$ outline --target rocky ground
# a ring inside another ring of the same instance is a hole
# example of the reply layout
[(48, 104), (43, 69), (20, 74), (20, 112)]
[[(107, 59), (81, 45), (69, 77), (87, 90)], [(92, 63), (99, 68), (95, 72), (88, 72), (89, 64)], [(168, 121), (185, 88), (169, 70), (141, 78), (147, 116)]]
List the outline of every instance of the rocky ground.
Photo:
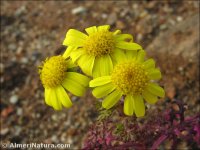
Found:
[(133, 2), (131, 1), (86, 1), (50, 1), (46, 2), (42, 1), (1, 1), (1, 64), (0, 62), (1, 102), (0, 108), (1, 114), (1, 128), (0, 133), (2, 142), (31, 143), (29, 142), (44, 143), (70, 143), (73, 149), (78, 149), (82, 147), (82, 140), (88, 128), (95, 120), (97, 113), (94, 105), (96, 100), (88, 93), (82, 98), (72, 97), (75, 105), (70, 109), (66, 109), (58, 112), (44, 104), (43, 93), (43, 88), (40, 82), (37, 71), (37, 67), (43, 59), (49, 56), (62, 53), (65, 49), (62, 44), (66, 31), (71, 28), (75, 28), (82, 31), (87, 27), (94, 25), (110, 24), (113, 30), (120, 29), (125, 33), (129, 33), (133, 35), (136, 42), (142, 45), (148, 52), (150, 57), (155, 58), (162, 72), (163, 76), (161, 83), (165, 87), (168, 99), (178, 98), (188, 104), (188, 115), (197, 113), (199, 109), (199, 56), (199, 1), (187, 1), (168, 3), (170, 2), (150, 1)]

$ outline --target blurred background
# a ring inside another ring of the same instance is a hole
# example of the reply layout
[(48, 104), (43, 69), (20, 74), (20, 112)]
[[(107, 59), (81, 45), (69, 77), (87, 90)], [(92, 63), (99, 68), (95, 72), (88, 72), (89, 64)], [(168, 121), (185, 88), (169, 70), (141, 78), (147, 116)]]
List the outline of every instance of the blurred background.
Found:
[(65, 109), (61, 111), (55, 111), (44, 103), (44, 91), (39, 79), (37, 68), (45, 58), (54, 55), (61, 54), (66, 49), (62, 44), (67, 30), (74, 28), (81, 31), (90, 26), (108, 24), (112, 26), (111, 30), (121, 29), (123, 33), (131, 33), (134, 37), (134, 41), (142, 45), (147, 52), (149, 57), (153, 57), (157, 62), (157, 66), (160, 67), (163, 77), (160, 84), (165, 87), (166, 93), (166, 98), (169, 100), (176, 98), (181, 100), (188, 105), (187, 115), (193, 115), (199, 111), (199, 9), (199, 1), (176, 1), (172, 2), (168, 1), (144, 1), (138, 2), (124, 1), (24, 1), (1, 1), (1, 61), (0, 65), (1, 101), (0, 105), (1, 117), (1, 128), (0, 133), (2, 142), (7, 143), (30, 143), (34, 142), (39, 143), (70, 143), (72, 149), (78, 149), (82, 147), (82, 142), (89, 127), (95, 120), (98, 114), (95, 108), (95, 100), (89, 92), (82, 98), (71, 96), (74, 103), (72, 109)]

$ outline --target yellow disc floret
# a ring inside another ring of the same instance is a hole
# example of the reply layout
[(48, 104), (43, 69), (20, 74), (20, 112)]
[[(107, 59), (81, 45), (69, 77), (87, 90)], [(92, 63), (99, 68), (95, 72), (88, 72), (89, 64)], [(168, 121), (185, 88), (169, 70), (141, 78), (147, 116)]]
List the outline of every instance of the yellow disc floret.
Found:
[(135, 61), (128, 61), (119, 64), (115, 66), (111, 76), (112, 81), (116, 88), (122, 91), (125, 95), (128, 94), (141, 94), (146, 86), (148, 85), (149, 79), (147, 73), (143, 67), (143, 65)]
[(39, 70), (40, 76), (40, 78), (44, 87), (47, 88), (53, 88), (61, 84), (65, 77), (65, 72), (67, 69), (67, 63), (65, 59), (61, 56), (55, 56), (48, 58), (44, 61), (42, 66), (41, 66)]
[(85, 49), (87, 54), (92, 55), (96, 57), (98, 57), (108, 54), (110, 54), (114, 48), (115, 44), (113, 36), (113, 33), (105, 30), (106, 31), (102, 31), (96, 32), (89, 36), (87, 40), (85, 41), (84, 48)]

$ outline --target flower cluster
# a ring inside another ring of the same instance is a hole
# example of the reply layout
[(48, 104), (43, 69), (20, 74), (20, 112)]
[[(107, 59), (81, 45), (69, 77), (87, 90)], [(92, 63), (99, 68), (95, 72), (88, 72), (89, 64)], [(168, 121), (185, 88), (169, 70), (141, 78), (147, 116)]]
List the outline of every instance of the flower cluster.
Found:
[[(72, 103), (67, 93), (67, 91), (77, 96), (82, 96), (85, 92), (88, 86), (92, 89), (92, 93), (96, 98), (103, 99), (102, 104), (103, 108), (109, 109), (116, 105), (117, 102), (121, 100), (124, 104), (124, 114), (131, 116), (135, 114), (137, 117), (141, 117), (145, 115), (145, 101), (150, 104), (156, 103), (159, 97), (164, 97), (165, 93), (163, 89), (155, 82), (161, 78), (161, 73), (159, 69), (155, 67), (155, 61), (152, 59), (146, 59), (146, 53), (141, 46), (133, 41), (132, 35), (128, 34), (122, 34), (120, 30), (110, 31), (110, 25), (103, 25), (98, 27), (94, 26), (85, 29), (86, 34), (74, 29), (70, 29), (67, 33), (63, 43), (67, 48), (63, 55), (55, 56), (46, 59), (39, 69), (40, 78), (45, 89), (45, 102), (56, 110), (60, 110), (63, 106), (68, 108), (72, 106)], [(79, 67), (85, 75), (73, 71), (73, 67)]]

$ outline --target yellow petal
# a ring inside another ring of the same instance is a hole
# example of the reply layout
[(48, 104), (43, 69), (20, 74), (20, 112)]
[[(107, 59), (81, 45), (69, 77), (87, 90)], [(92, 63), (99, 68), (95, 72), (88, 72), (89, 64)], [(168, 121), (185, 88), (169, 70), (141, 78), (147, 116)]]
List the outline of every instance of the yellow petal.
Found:
[(64, 88), (71, 92), (73, 94), (77, 96), (83, 96), (86, 90), (82, 85), (77, 82), (74, 81), (70, 79), (66, 78), (63, 82), (62, 84)]
[(100, 69), (101, 75), (102, 76), (110, 75), (111, 71), (112, 73), (113, 67), (112, 61), (109, 55), (104, 55), (106, 56), (102, 56), (102, 59), (100, 59), (101, 64), (101, 68), (98, 69)]
[(146, 101), (150, 104), (155, 104), (156, 103), (158, 99), (157, 96), (156, 96), (152, 94), (146, 90), (142, 93), (142, 95)]
[(73, 68), (78, 66), (72, 62), (72, 59), (68, 59), (67, 62), (67, 67), (68, 69)]
[(85, 34), (79, 31), (74, 29), (71, 29), (67, 32), (66, 36), (72, 36), (85, 40), (88, 36)]
[(139, 44), (135, 43), (128, 42), (122, 41), (121, 41), (117, 43), (116, 44), (115, 46), (122, 49), (127, 50), (141, 50), (142, 48)]
[(111, 55), (112, 59), (116, 61), (116, 62), (120, 62), (126, 60), (125, 52), (122, 50), (118, 48), (115, 48), (115, 49)]
[(137, 57), (137, 61), (140, 62), (144, 62), (144, 60), (146, 53), (144, 50), (140, 50), (138, 53)]
[(145, 108), (144, 104), (143, 99), (140, 95), (135, 95), (134, 97), (133, 95), (133, 100), (134, 104), (133, 102), (134, 105), (135, 113), (137, 117), (141, 117), (145, 115)]
[(79, 31), (74, 29), (70, 29), (67, 33), (63, 43), (63, 45), (70, 46), (78, 46), (76, 47), (83, 46), (84, 44), (84, 43), (88, 36), (85, 34)]
[(86, 28), (85, 31), (90, 35), (96, 32), (97, 32), (97, 27), (95, 26), (91, 26), (93, 27)]
[(152, 59), (148, 59), (148, 60), (143, 63), (143, 64), (145, 68), (146, 69), (151, 68), (155, 68), (155, 61)]
[(165, 96), (165, 92), (164, 89), (157, 85), (158, 84), (153, 83), (149, 83), (148, 88), (147, 86), (147, 90), (151, 93), (160, 97), (164, 97)]
[(76, 49), (71, 52), (70, 56), (73, 62), (75, 63), (80, 57), (81, 56), (86, 53), (85, 52), (82, 48), (78, 48), (80, 49)]
[(50, 99), (51, 93), (50, 91), (52, 90), (45, 88), (45, 101), (47, 105), (52, 106), (51, 103)]
[(133, 36), (129, 34), (118, 34), (120, 35), (115, 35), (114, 38), (116, 42), (121, 41), (129, 40), (127, 41), (131, 42), (133, 41)]
[(70, 46), (68, 47), (67, 48), (64, 53), (63, 56), (65, 59), (69, 57), (71, 52), (75, 49), (77, 48), (75, 47)]
[(90, 79), (88, 77), (78, 73), (74, 72), (67, 72), (66, 74), (66, 78), (68, 78), (72, 80), (81, 84), (82, 86), (87, 87), (89, 83)]
[(148, 74), (149, 78), (153, 80), (160, 79), (161, 77), (161, 73), (159, 69), (150, 69), (149, 71), (148, 69)]
[(113, 34), (113, 35), (117, 35), (121, 33), (121, 30), (116, 30)]
[(62, 105), (68, 108), (72, 106), (72, 103), (68, 95), (62, 86), (58, 86), (56, 89), (56, 92), (58, 100), (62, 103)]
[(69, 35), (64, 39), (63, 45), (67, 46), (71, 46), (80, 47), (84, 45), (85, 40), (81, 39), (80, 38)]
[(77, 62), (81, 69), (86, 75), (91, 76), (92, 76), (92, 72), (95, 58), (96, 57), (92, 56), (85, 54), (86, 55), (82, 55), (77, 61)]
[(118, 102), (122, 95), (122, 92), (121, 92), (117, 90), (114, 91), (110, 94), (103, 100), (102, 105), (104, 108), (109, 109), (112, 107)]
[(106, 29), (106, 31), (110, 29), (110, 25), (101, 25), (103, 26), (99, 26), (97, 27), (98, 31), (105, 31)]
[(137, 58), (137, 56), (138, 52), (136, 51), (126, 51), (125, 54), (127, 59), (129, 59), (133, 60)]
[(108, 75), (112, 72), (113, 68), (113, 64), (111, 59), (109, 55), (106, 55), (95, 59), (95, 61), (93, 69), (93, 77), (96, 78), (100, 76), (104, 76)]
[(50, 89), (51, 96), (49, 97), (50, 99), (50, 101), (52, 105), (55, 110), (61, 110), (62, 108), (61, 102), (58, 100), (56, 93), (56, 88), (52, 89)]
[(132, 116), (134, 112), (134, 110), (133, 97), (131, 95), (127, 95), (125, 98), (124, 103), (124, 113), (129, 116)]
[(111, 76), (101, 76), (103, 77), (99, 77), (94, 79), (90, 81), (89, 86), (92, 87), (100, 86), (111, 82)]
[(115, 88), (113, 85), (114, 84), (109, 83), (101, 86), (99, 86), (95, 88), (94, 89), (92, 92), (93, 95), (97, 98), (101, 98), (111, 93)]
[(93, 78), (97, 78), (97, 77), (101, 76), (101, 70), (100, 72), (101, 64), (101, 59), (102, 59), (100, 56), (99, 58), (95, 58), (93, 70), (93, 74), (92, 72), (93, 76)]

